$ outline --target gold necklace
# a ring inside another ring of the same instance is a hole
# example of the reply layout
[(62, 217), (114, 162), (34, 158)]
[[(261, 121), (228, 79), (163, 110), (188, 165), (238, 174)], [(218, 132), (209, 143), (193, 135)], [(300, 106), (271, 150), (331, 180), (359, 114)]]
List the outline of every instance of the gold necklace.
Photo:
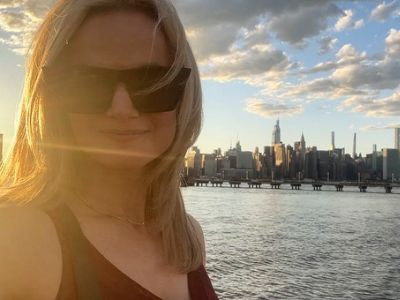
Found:
[(84, 197), (80, 196), (79, 194), (75, 192), (75, 193), (78, 197), (78, 199), (84, 203), (88, 208), (101, 215), (114, 218), (120, 221), (131, 224), (132, 225), (142, 226), (145, 225), (145, 221), (139, 222), (132, 220), (128, 217), (125, 217), (125, 218), (111, 214), (102, 212), (89, 204)]

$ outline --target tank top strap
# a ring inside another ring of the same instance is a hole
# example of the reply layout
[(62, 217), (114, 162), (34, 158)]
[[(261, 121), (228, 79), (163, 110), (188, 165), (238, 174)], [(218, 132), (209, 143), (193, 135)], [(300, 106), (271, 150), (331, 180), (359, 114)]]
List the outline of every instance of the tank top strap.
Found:
[(83, 235), (78, 221), (70, 209), (67, 205), (60, 205), (59, 207), (48, 213), (48, 214), (55, 224), (63, 248), (69, 253), (68, 258), (70, 259), (73, 271), (74, 284), (76, 289), (77, 297), (80, 300), (100, 300), (102, 299), (99, 285), (96, 273), (91, 264), (88, 252), (89, 245)]

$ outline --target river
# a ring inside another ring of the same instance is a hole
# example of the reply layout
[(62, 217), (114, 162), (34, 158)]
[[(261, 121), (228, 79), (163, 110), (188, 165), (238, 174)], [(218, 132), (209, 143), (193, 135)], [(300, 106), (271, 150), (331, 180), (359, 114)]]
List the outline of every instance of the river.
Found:
[(225, 186), (221, 188), (211, 187), (192, 187), (182, 188), (186, 208), (201, 224), (205, 235), (207, 251), (207, 270), (220, 299), (400, 299), (400, 188), (395, 189), (393, 194), (385, 194), (382, 188), (369, 188), (368, 193), (361, 193), (355, 188), (346, 188), (346, 192), (326, 191), (313, 191), (306, 187), (299, 191), (270, 189), (265, 186), (261, 189), (235, 188)]

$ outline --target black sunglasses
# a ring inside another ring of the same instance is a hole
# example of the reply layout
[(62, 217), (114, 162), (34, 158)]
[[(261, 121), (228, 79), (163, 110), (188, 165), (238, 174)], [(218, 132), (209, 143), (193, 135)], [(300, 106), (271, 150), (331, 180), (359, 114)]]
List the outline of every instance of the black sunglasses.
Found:
[(106, 112), (109, 108), (118, 83), (123, 83), (130, 97), (133, 104), (138, 111), (144, 113), (152, 113), (173, 111), (182, 99), (184, 94), (186, 83), (192, 70), (188, 68), (182, 68), (171, 82), (155, 90), (147, 91), (153, 87), (162, 79), (167, 75), (171, 68), (151, 65), (139, 68), (124, 70), (115, 70), (86, 66), (64, 67), (43, 67), (44, 85), (46, 95), (49, 105), (70, 113), (77, 113), (94, 114)]

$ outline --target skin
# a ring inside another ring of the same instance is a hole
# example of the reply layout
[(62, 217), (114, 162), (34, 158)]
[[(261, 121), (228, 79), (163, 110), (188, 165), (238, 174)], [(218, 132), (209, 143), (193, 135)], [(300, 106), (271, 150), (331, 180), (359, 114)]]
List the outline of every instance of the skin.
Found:
[[(79, 170), (81, 186), (77, 185), (88, 203), (97, 210), (110, 214), (123, 216), (129, 211), (129, 218), (136, 220), (143, 220), (146, 197), (140, 182), (145, 165), (166, 151), (173, 141), (176, 129), (176, 113), (140, 114), (131, 103), (124, 86), (120, 85), (110, 103), (110, 107), (104, 115), (86, 115), (70, 114), (69, 119), (76, 147), (104, 149), (107, 153), (87, 152)], [(32, 209), (0, 209), (0, 299), (55, 299), (61, 279), (62, 269), (62, 255), (60, 245), (54, 226), (48, 216), (43, 212)], [(148, 224), (141, 226), (135, 226), (96, 212), (73, 195), (68, 195), (67, 202), (77, 218), (84, 234), (93, 246), (110, 262), (129, 277), (162, 299), (190, 299), (188, 290), (187, 275), (178, 272), (164, 260), (161, 245), (161, 236), (153, 232)], [(93, 16), (86, 20), (76, 33), (70, 43), (69, 55), (72, 63), (120, 70), (138, 67), (150, 63), (168, 67), (171, 63), (170, 56), (164, 35), (159, 31), (156, 36), (153, 56), (149, 55), (151, 47), (153, 29), (155, 24), (151, 18), (139, 11), (119, 12), (114, 11)], [(98, 128), (146, 128), (150, 132), (131, 142), (122, 144), (111, 140), (99, 133)], [(200, 240), (204, 242), (202, 231), (198, 222), (193, 219)], [(115, 150), (121, 149), (135, 155), (115, 155)]]

